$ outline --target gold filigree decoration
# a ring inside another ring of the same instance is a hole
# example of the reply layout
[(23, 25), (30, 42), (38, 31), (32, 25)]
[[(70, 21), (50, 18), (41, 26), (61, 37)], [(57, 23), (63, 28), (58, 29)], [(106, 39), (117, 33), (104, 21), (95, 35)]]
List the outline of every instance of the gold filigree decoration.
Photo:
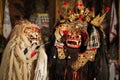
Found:
[(80, 69), (82, 67), (89, 61), (94, 61), (94, 60), (96, 53), (97, 49), (93, 49), (95, 50), (85, 50), (87, 51), (82, 54), (79, 54), (78, 57), (78, 59), (74, 62), (71, 64), (71, 68), (76, 71)]
[(61, 59), (65, 59), (66, 57), (65, 52), (64, 54), (64, 49), (57, 48), (59, 49), (57, 49), (58, 53), (58, 58)]

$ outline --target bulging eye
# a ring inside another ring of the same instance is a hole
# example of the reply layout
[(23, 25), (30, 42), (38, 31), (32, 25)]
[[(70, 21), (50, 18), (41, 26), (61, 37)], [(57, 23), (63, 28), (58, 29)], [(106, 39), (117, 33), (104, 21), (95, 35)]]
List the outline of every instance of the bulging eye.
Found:
[(70, 37), (72, 34), (70, 33), (66, 36)]
[(78, 35), (75, 37), (80, 39), (81, 37), (81, 35)]

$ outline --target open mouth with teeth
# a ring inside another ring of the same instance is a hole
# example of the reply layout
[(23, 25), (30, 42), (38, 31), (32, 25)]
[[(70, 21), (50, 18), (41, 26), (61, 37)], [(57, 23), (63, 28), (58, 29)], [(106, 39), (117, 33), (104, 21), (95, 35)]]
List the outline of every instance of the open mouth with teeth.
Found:
[(81, 41), (79, 40), (75, 40), (67, 39), (66, 42), (67, 46), (73, 48), (79, 48), (81, 44)]

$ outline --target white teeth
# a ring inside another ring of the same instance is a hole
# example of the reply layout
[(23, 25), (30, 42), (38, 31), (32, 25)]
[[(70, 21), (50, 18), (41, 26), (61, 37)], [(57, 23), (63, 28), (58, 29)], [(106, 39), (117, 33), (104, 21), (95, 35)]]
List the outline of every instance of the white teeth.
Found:
[(76, 40), (77, 46), (79, 44), (78, 40), (77, 42)]
[(35, 39), (36, 38), (36, 34), (35, 33), (32, 35)]
[(80, 44), (80, 42), (75, 40), (67, 40), (69, 41), (73, 42), (72, 41), (76, 43), (76, 45)]
[(33, 40), (32, 43), (37, 43), (37, 41), (35, 40)]

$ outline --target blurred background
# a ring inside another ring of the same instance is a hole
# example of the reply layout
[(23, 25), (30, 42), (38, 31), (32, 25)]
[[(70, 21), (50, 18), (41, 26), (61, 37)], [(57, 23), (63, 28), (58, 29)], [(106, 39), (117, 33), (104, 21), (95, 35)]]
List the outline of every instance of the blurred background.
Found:
[[(52, 35), (55, 23), (58, 18), (57, 10), (60, 8), (60, 3), (61, 5), (63, 1), (68, 1), (71, 5), (72, 8), (76, 0), (0, 0), (0, 59), (2, 58), (2, 54), (6, 45), (9, 40), (9, 36), (11, 31), (14, 27), (16, 22), (21, 19), (27, 19), (33, 22), (38, 25), (41, 29), (41, 30), (43, 37), (44, 43), (49, 42), (49, 37)], [(107, 14), (102, 25), (104, 26), (104, 30), (106, 35), (106, 41), (105, 43), (107, 47), (106, 48), (107, 56), (109, 64), (110, 76), (111, 74), (113, 78), (114, 76), (114, 80), (119, 80), (120, 70), (120, 41), (119, 43), (120, 35), (120, 15), (120, 0), (83, 0), (84, 5), (89, 8), (90, 8), (93, 6), (95, 7), (96, 15), (100, 13), (102, 13), (103, 9), (107, 6), (110, 7), (110, 11)], [(48, 48), (47, 44), (46, 47), (47, 48)], [(111, 78), (110, 80), (112, 80)]]

